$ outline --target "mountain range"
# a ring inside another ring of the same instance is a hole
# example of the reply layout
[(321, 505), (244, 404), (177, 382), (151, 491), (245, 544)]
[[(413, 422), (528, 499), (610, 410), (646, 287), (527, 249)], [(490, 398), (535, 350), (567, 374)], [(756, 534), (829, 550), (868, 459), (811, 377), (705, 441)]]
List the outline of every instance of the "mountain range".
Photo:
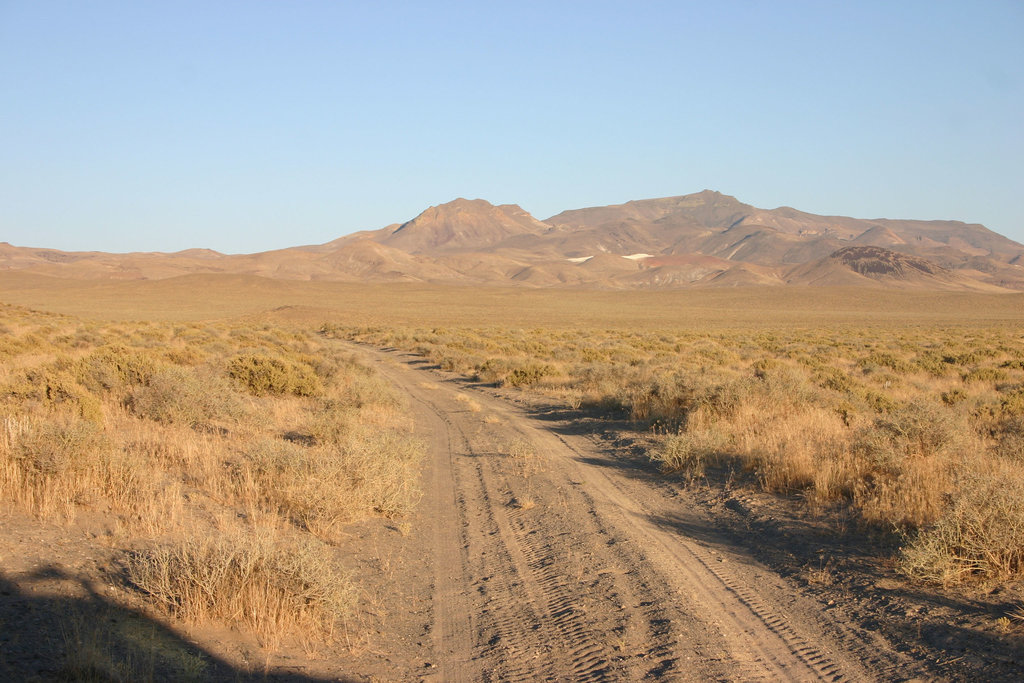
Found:
[(810, 214), (790, 208), (760, 209), (713, 190), (694, 194), (565, 211), (540, 221), (515, 204), (495, 205), (480, 199), (459, 199), (429, 208), (405, 223), (348, 235), (324, 244), (233, 256), (199, 248), (173, 253), (68, 252), (0, 244), (0, 270), (18, 270), (49, 276), (92, 279), (160, 279), (193, 273), (247, 274), (279, 279), (381, 282), (416, 282), (519, 285), (536, 287), (671, 288), (702, 286), (882, 286), (949, 290), (1024, 291), (1024, 246), (977, 224), (948, 221), (865, 219)]

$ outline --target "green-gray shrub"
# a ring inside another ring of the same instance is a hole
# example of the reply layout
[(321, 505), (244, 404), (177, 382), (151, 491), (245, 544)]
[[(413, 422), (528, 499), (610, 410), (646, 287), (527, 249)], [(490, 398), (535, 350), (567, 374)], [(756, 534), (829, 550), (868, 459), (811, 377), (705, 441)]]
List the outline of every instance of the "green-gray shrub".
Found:
[(229, 376), (250, 393), (257, 396), (289, 394), (299, 396), (311, 396), (320, 394), (323, 389), (322, 385), (313, 368), (302, 362), (264, 354), (250, 353), (237, 356), (228, 362), (227, 372)]
[(112, 345), (98, 349), (81, 359), (78, 364), (77, 373), (80, 382), (92, 391), (118, 391), (128, 387), (146, 384), (161, 365), (153, 351), (142, 351), (121, 345)]

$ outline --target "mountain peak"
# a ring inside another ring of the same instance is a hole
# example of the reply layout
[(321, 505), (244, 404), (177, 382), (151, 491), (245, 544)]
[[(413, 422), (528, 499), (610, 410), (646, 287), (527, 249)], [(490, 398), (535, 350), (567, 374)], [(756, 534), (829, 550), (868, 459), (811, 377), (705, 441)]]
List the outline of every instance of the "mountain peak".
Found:
[(491, 203), (481, 198), (471, 199), (458, 197), (448, 202), (443, 203), (431, 208), (450, 210), (485, 210), (496, 207)]
[(452, 251), (493, 247), (511, 237), (525, 234), (538, 235), (550, 226), (536, 219), (517, 205), (511, 204), (496, 206), (483, 199), (466, 199), (461, 197), (446, 203), (428, 208), (416, 217), (400, 226), (385, 239), (384, 243), (411, 253), (420, 253), (439, 250)]

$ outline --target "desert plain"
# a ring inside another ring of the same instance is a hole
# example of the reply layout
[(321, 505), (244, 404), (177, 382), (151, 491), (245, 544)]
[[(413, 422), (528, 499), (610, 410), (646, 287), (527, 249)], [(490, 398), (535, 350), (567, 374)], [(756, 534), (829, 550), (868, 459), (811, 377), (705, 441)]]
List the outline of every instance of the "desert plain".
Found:
[(0, 277), (0, 624), (0, 675), (23, 680), (1019, 680), (1024, 672), (1024, 316), (1018, 245), (967, 226), (867, 225), (795, 212), (757, 212), (715, 192), (634, 207), (606, 207), (539, 222), (510, 208), (457, 202), (360, 238), (282, 255), (86, 255), (8, 247)]

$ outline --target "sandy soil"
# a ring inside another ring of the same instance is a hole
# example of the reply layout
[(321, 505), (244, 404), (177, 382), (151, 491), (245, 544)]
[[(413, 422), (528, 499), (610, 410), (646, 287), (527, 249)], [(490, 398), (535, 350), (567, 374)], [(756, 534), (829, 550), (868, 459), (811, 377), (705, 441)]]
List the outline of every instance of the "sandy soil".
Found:
[[(360, 612), (341, 645), (330, 649), (292, 648), (261, 664), (257, 647), (237, 634), (170, 628), (103, 574), (116, 575), (116, 556), (86, 519), (73, 529), (39, 528), (8, 514), (0, 515), (0, 675), (56, 677), (52, 654), (60, 648), (55, 616), (70, 609), (115, 620), (150, 620), (158, 640), (176, 639), (179, 650), (206, 662), (203, 679), (446, 681), (623, 680), (861, 681), (868, 680), (1020, 680), (1024, 675), (1024, 645), (1019, 627), (1000, 634), (991, 624), (1020, 593), (954, 598), (908, 586), (880, 559), (879, 542), (825, 514), (810, 522), (783, 501), (729, 483), (727, 473), (713, 486), (689, 486), (658, 474), (640, 457), (638, 436), (606, 420), (565, 414), (518, 394), (471, 383), (428, 366), (423, 359), (399, 351), (351, 348), (407, 395), (418, 436), (429, 443), (420, 509), (400, 523), (373, 520), (352, 526), (337, 555), (362, 581)], [(156, 678), (175, 680), (157, 665)]]

